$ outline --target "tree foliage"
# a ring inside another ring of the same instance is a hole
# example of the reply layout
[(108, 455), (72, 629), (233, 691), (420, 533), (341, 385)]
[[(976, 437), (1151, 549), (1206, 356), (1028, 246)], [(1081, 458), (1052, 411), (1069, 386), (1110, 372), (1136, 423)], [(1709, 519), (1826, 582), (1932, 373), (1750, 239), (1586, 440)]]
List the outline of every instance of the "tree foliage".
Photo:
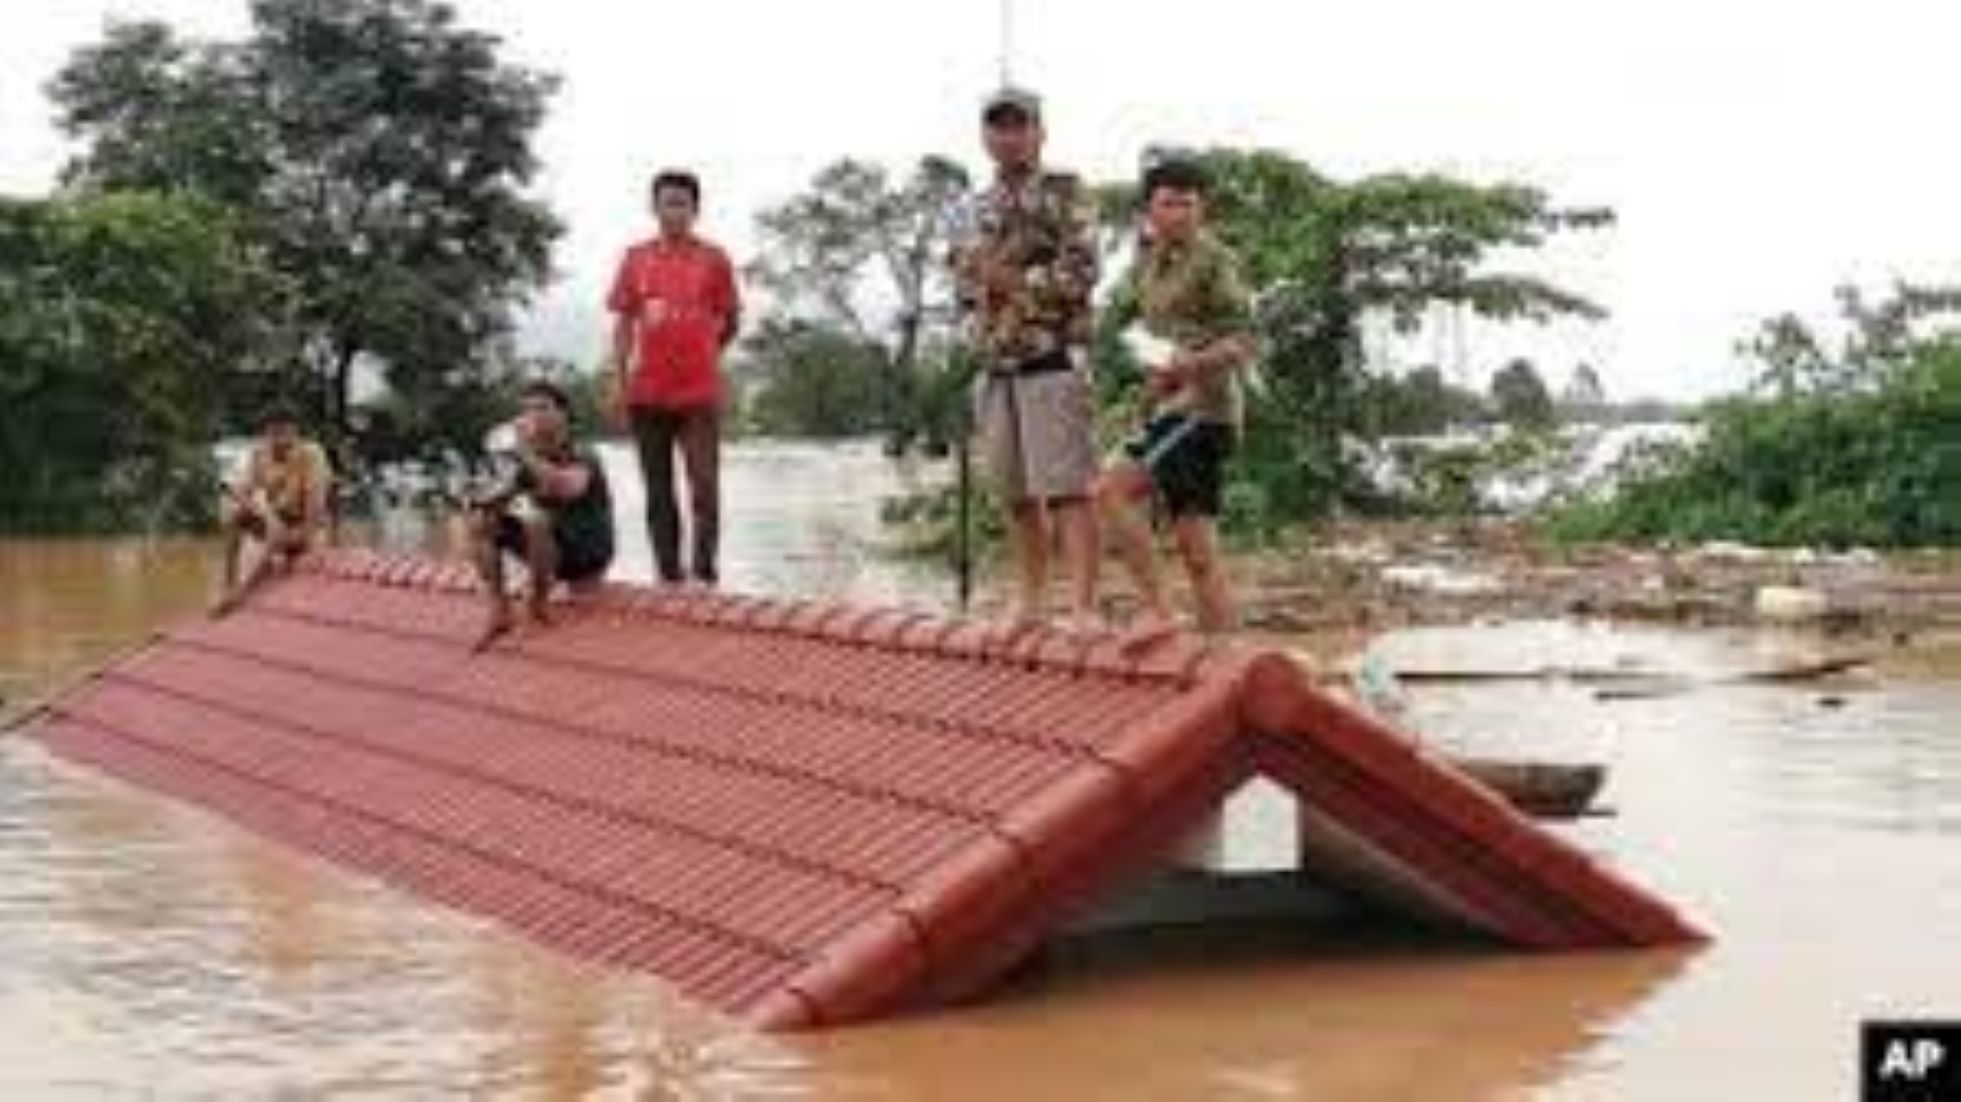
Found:
[(1551, 394), (1537, 370), (1529, 360), (1515, 357), (1493, 376), (1490, 386), (1491, 405), (1498, 418), (1517, 428), (1539, 430), (1550, 428), (1556, 418)]
[(1845, 334), (1835, 341), (1790, 314), (1770, 319), (1749, 345), (1759, 361), (1759, 389), (1753, 394), (1716, 403), (1704, 414), (1705, 438), (1603, 501), (1582, 503), (1555, 519), (1554, 530), (1570, 538), (1695, 539), (1729, 538), (1776, 544), (1953, 545), (1961, 541), (1961, 352), (1961, 334), (1950, 325), (1961, 297), (1939, 289), (1903, 287), (1875, 305), (1852, 289), (1839, 292)]
[(1758, 395), (1786, 398), (1804, 394), (1847, 394), (1880, 386), (1914, 356), (1929, 335), (1961, 333), (1961, 289), (1900, 283), (1876, 304), (1856, 285), (1843, 285), (1834, 292), (1839, 312), (1838, 335), (1820, 332), (1796, 314), (1784, 313), (1765, 320), (1740, 349), (1757, 367), (1751, 386)]
[(749, 427), (760, 433), (773, 436), (838, 438), (870, 434), (885, 426), (881, 416), (887, 369), (887, 348), (836, 326), (811, 321), (773, 317), (766, 319), (745, 342), (745, 382), (756, 387), (756, 397), (748, 409)]
[(12, 414), (0, 442), (0, 524), (12, 530), (77, 530), (123, 526), (156, 527), (208, 511), (212, 500), (210, 442), (217, 437), (227, 395), (259, 393), (280, 334), (265, 322), (255, 304), (281, 294), (282, 282), (250, 247), (232, 215), (202, 200), (139, 194), (120, 194), (63, 201), (0, 201), (0, 400)]
[(1476, 393), (1449, 383), (1435, 365), (1425, 365), (1400, 376), (1381, 376), (1374, 380), (1372, 427), (1383, 436), (1431, 435), (1483, 421), (1488, 417), (1484, 399)]
[(1607, 420), (1616, 412), (1611, 409), (1603, 382), (1591, 364), (1581, 361), (1575, 367), (1561, 391), (1556, 402), (1556, 415), (1560, 420), (1568, 422), (1595, 422)]
[[(1501, 263), (1526, 257), (1561, 233), (1598, 228), (1613, 220), (1606, 210), (1556, 207), (1540, 190), (1515, 184), (1476, 184), (1440, 175), (1387, 174), (1341, 182), (1282, 152), (1217, 149), (1199, 154), (1214, 181), (1210, 212), (1215, 230), (1237, 252), (1258, 295), (1263, 384), (1249, 410), (1249, 430), (1236, 477), (1263, 514), (1279, 519), (1310, 517), (1366, 494), (1350, 441), (1374, 437), (1399, 411), (1403, 382), (1367, 360), (1362, 343), (1366, 325), (1377, 322), (1408, 333), (1438, 306), (1459, 307), (1489, 321), (1542, 323), (1566, 317), (1599, 318), (1599, 306), (1539, 276)], [(1107, 217), (1128, 221), (1136, 208), (1134, 189), (1113, 188)], [(1104, 360), (1121, 360), (1121, 349), (1106, 335), (1098, 347)], [(1415, 386), (1429, 386), (1429, 376), (1410, 377)]]
[(546, 277), (558, 222), (526, 189), (538, 168), (531, 144), (554, 79), (499, 61), (497, 38), (459, 26), (450, 6), (425, 0), (254, 0), (251, 33), (240, 42), (189, 42), (159, 23), (127, 23), (74, 54), (50, 85), (62, 126), (82, 147), (65, 172), (71, 186), (93, 195), (138, 188), (195, 195), (233, 211), (255, 254), (291, 279), (285, 294), (256, 304), (286, 333), (289, 385), (332, 436), (351, 432), (353, 380), (358, 367), (373, 366), (401, 393), (425, 395), (479, 386), (499, 369), (493, 361), (515, 306)]
[[(856, 431), (883, 430), (902, 437), (924, 430), (922, 403), (941, 387), (946, 358), (922, 354), (934, 346), (943, 347), (954, 313), (947, 259), (972, 188), (967, 172), (949, 158), (923, 157), (903, 179), (895, 180), (881, 166), (854, 159), (841, 159), (818, 172), (804, 192), (757, 216), (761, 249), (748, 274), (775, 302), (776, 323), (758, 337), (757, 354), (776, 358), (764, 385), (798, 388), (795, 397), (773, 401), (766, 421), (784, 431), (825, 436), (847, 423)], [(868, 416), (844, 417), (824, 404), (823, 396), (848, 390), (868, 403)], [(798, 370), (842, 372), (839, 378), (813, 382), (785, 372), (798, 365)], [(873, 376), (863, 378), (866, 352), (876, 353)], [(798, 410), (822, 415), (813, 420), (796, 420)]]

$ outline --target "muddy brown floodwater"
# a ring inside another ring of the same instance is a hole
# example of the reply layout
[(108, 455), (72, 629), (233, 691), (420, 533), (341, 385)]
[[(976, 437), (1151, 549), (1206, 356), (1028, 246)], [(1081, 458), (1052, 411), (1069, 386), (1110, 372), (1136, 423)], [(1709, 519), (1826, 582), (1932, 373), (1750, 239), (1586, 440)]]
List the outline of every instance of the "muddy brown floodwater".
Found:
[[(1447, 748), (1607, 761), (1614, 816), (1560, 829), (1695, 915), (1717, 938), (1702, 951), (1525, 957), (1399, 932), (1218, 931), (1165, 933), (1072, 944), (983, 1004), (815, 1036), (748, 1035), (673, 999), (647, 978), (587, 969), (460, 916), (276, 847), (198, 812), (54, 760), (19, 736), (0, 736), (0, 1099), (344, 1097), (1037, 1099), (1852, 1098), (1861, 1018), (1961, 1014), (1961, 672), (1950, 657), (1901, 655), (1833, 683), (1737, 684), (1732, 675), (1812, 656), (1820, 642), (1804, 634), (1657, 630), (1547, 622), (1401, 632), (1378, 642), (1392, 667), (1500, 669), (1635, 668), (1669, 675), (1669, 693), (1622, 700), (1559, 677), (1409, 687), (1407, 722)], [(200, 541), (0, 541), (0, 690), (14, 706), (206, 604), (216, 578), (211, 546)], [(728, 574), (739, 588), (944, 604), (947, 579), (866, 555), (876, 497), (894, 478), (872, 451), (764, 446), (732, 455)], [(1254, 861), (1286, 847), (1283, 822), (1252, 807), (1228, 822), (1227, 858)], [(626, 573), (645, 577), (644, 545), (628, 534)], [(439, 541), (412, 527), (378, 534), (399, 545)]]

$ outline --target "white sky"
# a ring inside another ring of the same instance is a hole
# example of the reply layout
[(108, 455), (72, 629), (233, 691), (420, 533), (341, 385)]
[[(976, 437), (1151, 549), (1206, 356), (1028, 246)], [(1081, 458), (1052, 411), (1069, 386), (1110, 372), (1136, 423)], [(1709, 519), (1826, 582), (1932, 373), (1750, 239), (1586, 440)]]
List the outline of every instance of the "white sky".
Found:
[[(1696, 396), (1733, 388), (1744, 378), (1730, 351), (1760, 317), (1779, 310), (1823, 311), (1837, 282), (1961, 281), (1961, 156), (1951, 55), (1961, 39), (1961, 4), (1951, 0), (1726, 0), (1347, 0), (1339, 5), (1302, 0), (1019, 0), (1014, 17), (1014, 72), (1049, 100), (1050, 161), (1098, 177), (1127, 176), (1146, 143), (1241, 144), (1283, 148), (1340, 177), (1392, 169), (1438, 169), (1478, 179), (1509, 177), (1544, 186), (1558, 201), (1615, 207), (1620, 224), (1557, 252), (1555, 274), (1611, 309), (1610, 321), (1537, 335), (1472, 332), (1473, 373), (1482, 376), (1515, 349), (1532, 353), (1556, 385), (1576, 359), (1597, 363), (1611, 395)], [(509, 59), (558, 73), (565, 81), (540, 138), (546, 196), (570, 226), (556, 259), (561, 278), (539, 303), (526, 332), (538, 349), (587, 360), (600, 347), (602, 295), (621, 246), (645, 230), (644, 180), (669, 162), (698, 167), (708, 190), (704, 229), (747, 257), (753, 212), (792, 193), (821, 165), (845, 153), (905, 165), (925, 151), (948, 152), (979, 168), (975, 105), (998, 72), (997, 0), (675, 0), (637, 5), (586, 0), (459, 0), (466, 22), (504, 37)], [(44, 190), (66, 152), (40, 88), (73, 48), (99, 38), (105, 17), (160, 17), (192, 36), (235, 36), (246, 27), (245, 0), (50, 0), (9, 5), (0, 53), (0, 191)]]

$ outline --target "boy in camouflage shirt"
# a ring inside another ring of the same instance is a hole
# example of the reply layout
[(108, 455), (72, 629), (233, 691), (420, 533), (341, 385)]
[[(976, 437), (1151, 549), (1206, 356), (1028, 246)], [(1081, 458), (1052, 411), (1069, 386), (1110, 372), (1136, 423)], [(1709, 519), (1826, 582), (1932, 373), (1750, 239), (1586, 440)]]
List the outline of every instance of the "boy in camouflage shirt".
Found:
[(1233, 254), (1204, 227), (1207, 176), (1195, 161), (1169, 160), (1152, 167), (1145, 177), (1146, 233), (1120, 299), (1135, 309), (1151, 359), (1144, 364), (1149, 416), (1139, 435), (1127, 444), (1098, 485), (1098, 500), (1110, 533), (1139, 590), (1143, 611), (1129, 633), (1140, 643), (1169, 633), (1175, 627), (1155, 560), (1149, 529), (1136, 505), (1153, 492), (1170, 518), (1175, 544), (1193, 587), (1198, 627), (1205, 632), (1229, 631), (1235, 620), (1234, 604), (1219, 555), (1216, 520), (1220, 511), (1224, 466), (1244, 422), (1240, 372), (1256, 355), (1249, 296)]

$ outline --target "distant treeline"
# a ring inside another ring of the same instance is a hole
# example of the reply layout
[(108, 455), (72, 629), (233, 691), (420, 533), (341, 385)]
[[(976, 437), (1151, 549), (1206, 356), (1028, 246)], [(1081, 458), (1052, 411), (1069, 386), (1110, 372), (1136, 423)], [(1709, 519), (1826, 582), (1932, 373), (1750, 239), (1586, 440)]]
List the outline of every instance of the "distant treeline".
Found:
[(1775, 545), (1952, 547), (1961, 544), (1961, 290), (1901, 285), (1879, 303), (1870, 303), (1854, 288), (1840, 289), (1843, 337), (1835, 344), (1792, 314), (1767, 321), (1747, 348), (1760, 369), (1749, 394), (1712, 403), (1697, 415), (1705, 428), (1698, 445), (1644, 460), (1644, 471), (1606, 500), (1577, 503), (1553, 519), (1553, 531), (1570, 539), (1695, 540), (1725, 538)]

